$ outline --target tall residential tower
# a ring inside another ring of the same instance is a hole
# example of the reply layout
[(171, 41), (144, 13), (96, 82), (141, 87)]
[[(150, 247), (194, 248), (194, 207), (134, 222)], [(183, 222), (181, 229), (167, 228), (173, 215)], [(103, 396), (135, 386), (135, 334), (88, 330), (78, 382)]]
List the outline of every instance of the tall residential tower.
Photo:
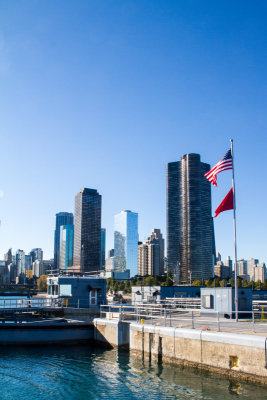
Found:
[(188, 154), (181, 157), (181, 161), (168, 163), (167, 168), (167, 262), (168, 270), (172, 272), (174, 278), (177, 283), (189, 283), (196, 279), (207, 279), (213, 276), (213, 267), (215, 260), (215, 245), (213, 221), (211, 213), (211, 191), (210, 182), (205, 178), (204, 174), (210, 170), (210, 165), (200, 161), (200, 154)]

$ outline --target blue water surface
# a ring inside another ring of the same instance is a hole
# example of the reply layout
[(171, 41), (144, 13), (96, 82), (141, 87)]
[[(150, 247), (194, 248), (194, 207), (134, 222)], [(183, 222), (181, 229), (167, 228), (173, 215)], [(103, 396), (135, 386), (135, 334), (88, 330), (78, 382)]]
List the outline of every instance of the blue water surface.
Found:
[(225, 400), (238, 398), (243, 399), (267, 399), (267, 388), (233, 381), (217, 375), (213, 375), (195, 371), (191, 369), (167, 364), (160, 365), (155, 361), (143, 360), (139, 357), (118, 350), (101, 348), (90, 345), (83, 346), (57, 346), (0, 348), (0, 375), (1, 382), (0, 399), (29, 399), (33, 400), (70, 399), (107, 399), (111, 400), (125, 399), (129, 400), (136, 399), (151, 400), (155, 399), (208, 400), (212, 399)]

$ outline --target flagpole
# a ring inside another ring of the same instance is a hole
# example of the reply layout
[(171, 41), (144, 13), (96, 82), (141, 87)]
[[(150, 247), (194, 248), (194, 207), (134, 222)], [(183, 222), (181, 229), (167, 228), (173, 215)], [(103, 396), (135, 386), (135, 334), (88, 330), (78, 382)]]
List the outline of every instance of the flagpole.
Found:
[(237, 254), (236, 235), (236, 209), (235, 190), (234, 167), (234, 163), (233, 144), (233, 139), (230, 140), (231, 145), (232, 165), (232, 178), (233, 198), (233, 212), (234, 232), (234, 243), (235, 261), (235, 265), (234, 269), (235, 275), (235, 319), (237, 323), (238, 321), (238, 295), (237, 276)]

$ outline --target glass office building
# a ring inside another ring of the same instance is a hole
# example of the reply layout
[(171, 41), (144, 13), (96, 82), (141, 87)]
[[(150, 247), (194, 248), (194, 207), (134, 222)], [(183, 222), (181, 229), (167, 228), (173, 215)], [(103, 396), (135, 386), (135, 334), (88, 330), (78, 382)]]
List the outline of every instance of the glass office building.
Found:
[(59, 263), (60, 270), (66, 271), (67, 268), (72, 266), (73, 262), (73, 247), (74, 229), (74, 225), (72, 224), (70, 225), (62, 225), (60, 228), (60, 255), (59, 259), (60, 261), (60, 265)]
[(102, 196), (94, 189), (84, 188), (75, 196), (75, 207), (74, 232), (73, 267), (79, 266), (82, 272), (97, 272), (100, 270), (101, 240), (101, 208)]
[(129, 210), (125, 210), (116, 215), (115, 215), (114, 238), (114, 272), (122, 272), (126, 270), (130, 270), (130, 277), (137, 275), (138, 271), (138, 214), (130, 211)]
[(30, 262), (33, 262), (37, 260), (43, 260), (43, 252), (41, 248), (35, 248), (33, 249), (32, 249), (30, 253), (31, 259), (32, 261)]
[(64, 225), (73, 225), (73, 215), (72, 213), (64, 212), (60, 212), (56, 214), (56, 224), (54, 238), (54, 268), (55, 270), (59, 268), (60, 263), (59, 259), (60, 251), (60, 227)]
[(177, 283), (189, 283), (197, 279), (207, 279), (213, 277), (213, 268), (215, 261), (215, 243), (213, 221), (211, 213), (211, 188), (210, 183), (203, 174), (210, 170), (210, 165), (200, 161), (200, 154), (188, 154), (181, 157), (181, 161), (169, 163), (167, 166), (167, 262), (168, 270), (171, 271)]

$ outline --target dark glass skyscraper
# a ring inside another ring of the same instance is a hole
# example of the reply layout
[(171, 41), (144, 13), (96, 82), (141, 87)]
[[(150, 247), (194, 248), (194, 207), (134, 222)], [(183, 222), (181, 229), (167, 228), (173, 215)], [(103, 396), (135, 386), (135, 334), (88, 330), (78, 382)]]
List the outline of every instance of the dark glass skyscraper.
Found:
[(91, 272), (100, 270), (101, 238), (101, 195), (94, 189), (83, 188), (75, 197), (75, 206), (74, 229), (74, 247), (73, 266), (80, 266), (81, 272)]
[(167, 262), (168, 270), (171, 271), (177, 283), (189, 283), (196, 279), (207, 279), (213, 276), (213, 269), (215, 258), (215, 245), (213, 221), (211, 213), (211, 191), (210, 182), (205, 178), (204, 174), (210, 170), (210, 165), (200, 161), (200, 155), (196, 154), (187, 154), (182, 157), (181, 161), (168, 163), (167, 168)]
[(43, 252), (41, 248), (34, 248), (34, 250), (33, 248), (29, 254), (31, 257), (31, 262), (33, 262), (37, 260), (41, 260), (42, 262), (43, 258)]
[(72, 213), (64, 212), (60, 212), (56, 214), (56, 223), (54, 239), (54, 269), (58, 269), (60, 265), (60, 258), (59, 260), (60, 254), (60, 227), (64, 225), (73, 225), (73, 215)]

